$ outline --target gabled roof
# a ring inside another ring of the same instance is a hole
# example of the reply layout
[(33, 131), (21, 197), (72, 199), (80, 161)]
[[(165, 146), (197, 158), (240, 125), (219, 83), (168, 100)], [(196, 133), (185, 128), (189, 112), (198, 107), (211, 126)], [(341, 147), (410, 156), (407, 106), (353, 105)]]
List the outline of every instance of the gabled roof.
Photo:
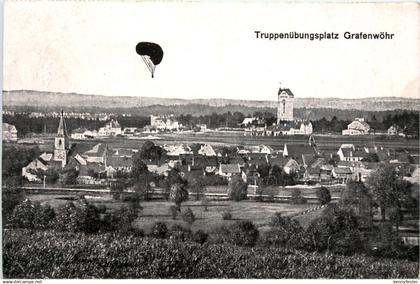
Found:
[(317, 174), (319, 175), (321, 171), (319, 167), (315, 167), (315, 168), (310, 167), (306, 169), (306, 172), (311, 175), (315, 175)]
[(333, 170), (335, 174), (352, 174), (352, 172), (350, 168), (346, 167), (333, 167), (335, 168)]
[(98, 143), (89, 150), (84, 152), (83, 155), (85, 155), (91, 157), (102, 157), (107, 150), (107, 145), (100, 143)]
[(279, 96), (283, 91), (287, 93), (289, 96), (290, 97), (294, 97), (294, 95), (289, 88), (281, 88), (280, 86), (278, 93)]
[[(316, 153), (315, 149), (311, 146), (304, 144), (285, 144), (285, 148), (287, 148), (287, 156), (290, 157), (296, 157), (300, 156), (304, 154), (316, 155)], [(285, 155), (285, 153), (282, 154)]]
[(220, 169), (222, 173), (231, 174), (237, 174), (241, 173), (241, 170), (239, 164), (220, 164)]
[(111, 156), (112, 157), (108, 157), (106, 162), (107, 166), (110, 166), (114, 168), (128, 168), (132, 167), (132, 159), (127, 157)]

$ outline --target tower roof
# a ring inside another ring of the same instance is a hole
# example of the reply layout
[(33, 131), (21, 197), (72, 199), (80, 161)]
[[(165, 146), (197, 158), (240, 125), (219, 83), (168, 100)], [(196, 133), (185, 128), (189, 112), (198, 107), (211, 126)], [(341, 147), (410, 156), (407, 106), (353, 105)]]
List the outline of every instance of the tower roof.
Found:
[(280, 86), (278, 93), (279, 96), (284, 90), (289, 96), (290, 97), (294, 97), (294, 95), (289, 88), (282, 88)]
[(57, 134), (57, 136), (62, 137), (67, 137), (67, 129), (64, 118), (63, 114), (63, 110), (61, 110), (60, 120), (58, 129)]

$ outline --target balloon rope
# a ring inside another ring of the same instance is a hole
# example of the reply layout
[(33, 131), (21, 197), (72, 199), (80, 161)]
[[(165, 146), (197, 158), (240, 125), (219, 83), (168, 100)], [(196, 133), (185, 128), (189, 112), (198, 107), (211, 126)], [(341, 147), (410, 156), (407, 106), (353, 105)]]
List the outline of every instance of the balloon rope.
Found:
[(154, 69), (155, 69), (153, 64), (150, 60), (150, 59), (143, 55), (141, 55), (142, 58), (149, 70), (152, 74), (152, 77), (154, 73)]

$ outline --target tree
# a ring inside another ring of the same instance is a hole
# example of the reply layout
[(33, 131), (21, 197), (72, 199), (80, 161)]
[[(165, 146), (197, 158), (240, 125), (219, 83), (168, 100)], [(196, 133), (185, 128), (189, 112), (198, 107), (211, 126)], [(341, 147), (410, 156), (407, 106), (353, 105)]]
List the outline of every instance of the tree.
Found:
[(28, 199), (26, 199), (23, 201), (15, 207), (12, 214), (10, 218), (10, 221), (13, 227), (20, 228), (33, 228), (34, 226), (35, 213), (36, 211), (35, 204), (34, 204)]
[(311, 222), (305, 233), (308, 239), (309, 246), (313, 249), (320, 251), (326, 250), (328, 251), (332, 250), (339, 253), (346, 254), (351, 254), (358, 250), (361, 244), (360, 232), (358, 228), (358, 223), (356, 218), (351, 211), (343, 210), (334, 205), (329, 205), (324, 211), (322, 216), (314, 219)]
[(117, 200), (121, 199), (121, 195), (123, 192), (125, 188), (125, 181), (122, 179), (118, 179), (115, 181), (111, 182), (110, 186), (110, 190), (112, 195), (115, 200)]
[(191, 192), (195, 194), (195, 197), (196, 201), (201, 200), (204, 195), (204, 191), (205, 193), (206, 189), (203, 182), (203, 178), (202, 177), (198, 177), (193, 179), (189, 183), (189, 187), (191, 190)]
[(397, 234), (399, 233), (399, 228), (402, 223), (404, 219), (404, 215), (400, 208), (396, 207), (395, 209), (394, 207), (390, 214), (389, 218), (391, 222), (391, 223), (395, 225)]
[(233, 244), (235, 245), (242, 246), (254, 246), (257, 240), (259, 235), (259, 231), (251, 221), (238, 221), (233, 224), (233, 225), (229, 227), (229, 232), (228, 241)]
[(396, 171), (395, 165), (387, 164), (389, 165), (381, 165), (376, 172), (369, 176), (366, 182), (367, 186), (372, 192), (374, 197), (381, 208), (381, 212), (382, 220), (385, 221), (386, 215), (386, 209), (396, 207), (401, 209), (403, 201), (411, 197), (411, 183), (403, 179), (402, 175)]
[(331, 201), (331, 197), (330, 192), (326, 187), (320, 187), (316, 192), (317, 197), (319, 201), (323, 206)]
[(133, 178), (137, 181), (139, 181), (144, 175), (148, 173), (148, 169), (146, 164), (143, 162), (142, 157), (140, 152), (136, 152), (132, 157), (132, 165), (131, 174)]
[(291, 205), (292, 204), (306, 204), (307, 202), (307, 201), (302, 195), (301, 191), (298, 189), (294, 189), (292, 192), (290, 200)]
[(266, 245), (273, 246), (282, 246), (294, 248), (300, 248), (302, 245), (302, 240), (304, 236), (304, 231), (300, 224), (295, 220), (294, 220), (289, 217), (285, 217), (281, 216), (281, 213), (277, 212), (270, 219), (269, 223), (270, 229), (264, 233), (263, 237), (263, 241)]
[(142, 146), (139, 152), (139, 158), (142, 159), (153, 161), (159, 161), (161, 158), (165, 153), (165, 152), (160, 146), (156, 146), (153, 142), (149, 141), (146, 141)]
[(170, 200), (174, 202), (178, 208), (180, 208), (182, 203), (188, 200), (188, 192), (183, 185), (179, 183), (176, 183), (172, 185), (170, 189)]
[(186, 222), (191, 226), (194, 222), (196, 218), (195, 217), (194, 213), (193, 212), (190, 208), (186, 208), (188, 209), (182, 214), (182, 219)]
[(77, 170), (73, 168), (69, 168), (71, 169), (65, 169), (59, 174), (59, 178), (60, 184), (65, 185), (71, 185), (76, 184), (78, 175), (79, 174)]
[(282, 176), (282, 169), (277, 165), (273, 165), (271, 169), (269, 177), (270, 177), (269, 181), (275, 181), (272, 183), (269, 184), (271, 185), (280, 185), (283, 183)]
[(25, 198), (25, 194), (21, 187), (22, 182), (22, 178), (17, 176), (11, 177), (13, 178), (8, 178), (5, 182), (6, 187), (2, 189), (2, 217), (3, 225), (7, 224), (13, 211), (17, 205), (21, 203)]
[(168, 230), (168, 229), (165, 223), (160, 222), (156, 222), (153, 226), (151, 231), (151, 235), (156, 238), (164, 238), (167, 236)]
[(246, 182), (244, 182), (240, 176), (233, 176), (230, 181), (229, 184), (228, 191), (228, 195), (230, 199), (235, 201), (239, 201), (243, 200), (247, 198), (247, 188), (248, 186)]
[(41, 229), (47, 229), (52, 227), (56, 215), (54, 209), (48, 204), (44, 206), (42, 206), (39, 204), (35, 204), (34, 226), (34, 228)]

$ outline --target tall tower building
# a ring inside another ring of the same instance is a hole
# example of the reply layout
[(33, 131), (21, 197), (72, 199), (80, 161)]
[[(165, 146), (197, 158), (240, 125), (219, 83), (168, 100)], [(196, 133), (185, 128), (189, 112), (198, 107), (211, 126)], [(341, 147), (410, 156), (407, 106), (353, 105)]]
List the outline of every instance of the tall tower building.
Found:
[(277, 117), (277, 124), (281, 121), (293, 121), (293, 106), (294, 96), (292, 92), (288, 88), (282, 89), (280, 86), (278, 93)]
[(69, 138), (67, 133), (67, 129), (64, 118), (62, 110), (61, 113), (59, 125), (56, 137), (55, 136), (54, 151), (54, 155), (53, 159), (56, 161), (61, 161), (62, 163), (62, 167), (66, 166), (67, 162), (68, 155), (69, 149)]

